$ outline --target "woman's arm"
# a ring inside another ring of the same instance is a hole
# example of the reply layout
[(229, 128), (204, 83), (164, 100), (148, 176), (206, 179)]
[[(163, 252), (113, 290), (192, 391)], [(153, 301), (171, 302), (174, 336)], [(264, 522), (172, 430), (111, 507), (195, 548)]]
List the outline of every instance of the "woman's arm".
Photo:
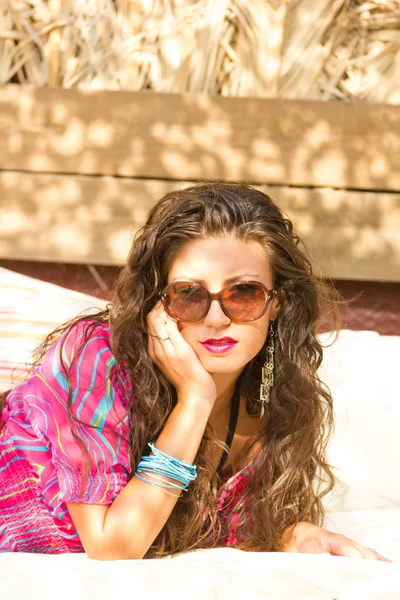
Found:
[[(66, 503), (86, 553), (91, 558), (103, 560), (124, 559), (139, 559), (143, 557), (167, 521), (176, 503), (177, 499), (134, 476), (111, 504), (107, 506), (78, 503)], [(190, 402), (179, 402), (170, 415), (163, 430), (156, 443), (158, 449), (176, 458), (190, 462), (194, 460), (206, 427), (210, 411), (203, 399), (196, 403), (196, 398), (191, 397)]]
[[(211, 376), (204, 368), (193, 350), (180, 334), (176, 323), (166, 313), (160, 301), (147, 317), (149, 336), (149, 354), (153, 361), (177, 391), (177, 404), (171, 413), (155, 445), (157, 449), (175, 458), (192, 463), (197, 453), (212, 409), (216, 398), (216, 386)], [(167, 494), (160, 489), (134, 476), (113, 501), (111, 505), (105, 506), (76, 503), (66, 503), (86, 553), (92, 558), (101, 559), (138, 559), (143, 557), (165, 524), (178, 499)], [(157, 339), (157, 334), (167, 331), (168, 338), (164, 340)]]

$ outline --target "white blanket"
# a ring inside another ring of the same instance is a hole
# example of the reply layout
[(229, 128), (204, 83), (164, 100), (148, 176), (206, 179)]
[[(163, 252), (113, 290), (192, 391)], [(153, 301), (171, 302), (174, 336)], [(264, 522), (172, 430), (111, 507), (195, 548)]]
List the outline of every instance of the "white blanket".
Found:
[(246, 553), (231, 549), (217, 549), (190, 553), (169, 559), (104, 562), (91, 561), (84, 555), (60, 555), (6, 554), (0, 555), (0, 589), (2, 598), (28, 598), (32, 600), (119, 600), (143, 598), (147, 600), (159, 598), (168, 599), (202, 600), (206, 599), (229, 600), (259, 599), (300, 600), (400, 600), (400, 565), (369, 560), (317, 555), (270, 553)]
[(124, 600), (129, 597), (136, 600), (142, 592), (147, 600), (155, 598), (195, 600), (199, 599), (236, 600), (266, 598), (284, 600), (312, 600), (400, 600), (400, 509), (382, 510), (344, 511), (327, 514), (325, 525), (329, 530), (340, 532), (367, 546), (371, 546), (392, 560), (393, 564), (369, 560), (319, 555), (268, 553), (247, 553), (229, 549), (198, 551), (160, 560), (114, 561), (97, 562), (83, 554), (60, 555), (0, 554), (0, 597), (35, 600)]

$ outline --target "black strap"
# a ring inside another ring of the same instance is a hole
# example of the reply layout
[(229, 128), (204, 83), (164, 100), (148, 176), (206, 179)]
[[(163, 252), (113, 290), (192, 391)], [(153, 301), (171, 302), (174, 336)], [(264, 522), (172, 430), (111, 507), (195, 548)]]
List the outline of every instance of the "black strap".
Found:
[(240, 401), (240, 387), (241, 386), (237, 385), (231, 400), (229, 427), (226, 442), (225, 442), (229, 449), (224, 451), (222, 455), (216, 472), (220, 475), (229, 453), (236, 428), (237, 424), (239, 411)]

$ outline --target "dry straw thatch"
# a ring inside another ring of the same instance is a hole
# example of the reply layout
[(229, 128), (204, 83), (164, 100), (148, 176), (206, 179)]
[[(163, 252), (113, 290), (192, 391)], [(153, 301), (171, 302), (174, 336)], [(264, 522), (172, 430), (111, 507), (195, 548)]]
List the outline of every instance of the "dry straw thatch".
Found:
[(50, 85), (97, 89), (152, 90), (162, 92), (201, 92), (231, 96), (272, 96), (296, 98), (359, 100), (400, 103), (400, 0), (0, 0), (0, 84), (12, 81), (42, 86)]

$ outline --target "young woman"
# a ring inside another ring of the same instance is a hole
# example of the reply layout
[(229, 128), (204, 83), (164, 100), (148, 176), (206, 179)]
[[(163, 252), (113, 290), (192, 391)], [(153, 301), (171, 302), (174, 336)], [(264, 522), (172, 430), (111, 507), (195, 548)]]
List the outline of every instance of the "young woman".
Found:
[(324, 553), (386, 560), (375, 551), (322, 528), (323, 510), (321, 499), (335, 483), (324, 453), (332, 425), (332, 398), (316, 374), (323, 354), (317, 335), (319, 323), (328, 313), (334, 317), (337, 303), (333, 291), (313, 275), (310, 263), (291, 224), (267, 195), (245, 185), (215, 183), (196, 186), (165, 195), (151, 211), (144, 228), (138, 233), (108, 309), (93, 316), (79, 317), (50, 335), (40, 349), (31, 376), (4, 395), (0, 441), (0, 551), (61, 553), (84, 551), (95, 559), (137, 559), (199, 548), (230, 546), (246, 550)]

